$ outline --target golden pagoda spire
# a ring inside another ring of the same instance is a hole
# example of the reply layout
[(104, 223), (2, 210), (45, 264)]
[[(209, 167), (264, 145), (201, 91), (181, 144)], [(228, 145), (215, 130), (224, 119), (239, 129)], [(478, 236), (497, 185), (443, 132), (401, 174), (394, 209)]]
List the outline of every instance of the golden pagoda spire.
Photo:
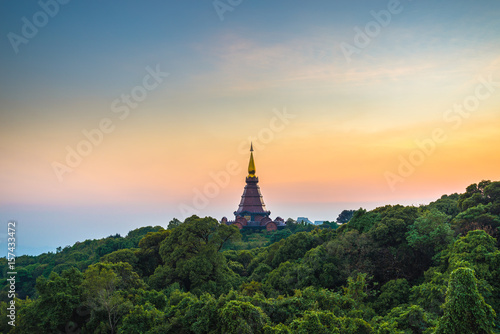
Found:
[(248, 169), (248, 173), (249, 173), (248, 177), (255, 177), (255, 174), (256, 170), (253, 155), (253, 145), (251, 142), (251, 146), (250, 151), (251, 152), (249, 164)]

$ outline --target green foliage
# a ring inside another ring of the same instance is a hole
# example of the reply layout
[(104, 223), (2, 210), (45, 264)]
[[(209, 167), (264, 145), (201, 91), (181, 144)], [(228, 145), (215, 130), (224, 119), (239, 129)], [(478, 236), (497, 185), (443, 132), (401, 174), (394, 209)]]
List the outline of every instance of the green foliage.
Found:
[(399, 305), (403, 305), (408, 303), (410, 294), (410, 285), (406, 279), (395, 279), (397, 280), (392, 280), (383, 285), (380, 290), (380, 294), (377, 298), (374, 304), (374, 308), (376, 309), (379, 314), (384, 314), (389, 311), (393, 308)]
[(154, 307), (151, 304), (147, 303), (144, 305), (137, 305), (124, 317), (123, 322), (118, 331), (118, 334), (141, 334), (150, 333), (153, 328), (160, 326), (164, 323), (166, 318), (165, 314)]
[(88, 306), (91, 311), (91, 319), (89, 324), (94, 326), (97, 322), (112, 333), (115, 333), (124, 315), (128, 313), (133, 307), (132, 303), (123, 295), (122, 291), (146, 287), (140, 277), (133, 271), (129, 263), (118, 262), (120, 263), (100, 263), (90, 266), (84, 274), (84, 280), (82, 284), (84, 304)]
[(120, 249), (122, 250), (115, 251), (102, 257), (101, 260), (103, 262), (110, 262), (115, 263), (122, 262), (126, 262), (133, 266), (136, 266), (138, 262), (138, 258), (136, 255), (136, 249)]
[(327, 229), (336, 230), (340, 225), (336, 223), (338, 222), (333, 221), (331, 222), (327, 221), (323, 221), (323, 223), (317, 227), (320, 229)]
[(264, 286), (264, 290), (270, 295), (276, 296), (279, 295), (288, 295), (293, 294), (293, 290), (298, 288), (298, 279), (300, 273), (300, 269), (298, 264), (294, 262), (287, 261), (280, 264), (278, 268), (269, 273), (265, 281)]
[(497, 244), (500, 245), (500, 182), (483, 181), (479, 183), (470, 185), (467, 189), (465, 193), (460, 195), (458, 202), (458, 206), (461, 212), (453, 221), (453, 225), (458, 233), (463, 235), (472, 230), (479, 229), (485, 230), (489, 234), (497, 239)]
[(376, 222), (380, 220), (380, 213), (374, 212), (368, 212), (364, 209), (360, 209), (354, 212), (352, 217), (349, 222), (348, 227), (350, 229), (354, 229), (362, 233), (367, 232), (371, 229)]
[(350, 221), (356, 211), (357, 210), (343, 210), (339, 215), (336, 220), (336, 223), (339, 224), (344, 224)]
[(483, 180), (477, 184), (473, 184), (467, 187), (465, 193), (459, 196), (458, 205), (460, 211), (464, 211), (472, 207), (477, 206), (480, 204), (496, 203), (500, 202), (500, 182), (495, 182), (487, 181)]
[(234, 250), (227, 250), (223, 252), (224, 257), (228, 260), (228, 265), (231, 270), (243, 277), (249, 276), (247, 270), (249, 265), (254, 257), (254, 255), (251, 251), (245, 250), (236, 251)]
[(270, 244), (280, 241), (280, 240), (285, 239), (293, 234), (291, 230), (287, 228), (285, 229), (279, 230), (275, 232), (271, 235)]
[(335, 320), (337, 320), (333, 313), (329, 312), (319, 311), (306, 311), (303, 317), (294, 320), (290, 325), (290, 327), (294, 333), (301, 334), (316, 333), (320, 334), (335, 333), (340, 333), (339, 329), (335, 327), (337, 324)]
[(490, 236), (482, 230), (478, 230), (474, 231), (470, 231), (466, 236), (460, 238), (454, 243), (445, 256), (450, 264), (450, 268), (453, 269), (466, 262), (476, 270), (480, 278), (487, 278), (491, 277), (491, 274), (496, 272), (500, 261), (500, 252), (496, 246), (495, 239)]
[(453, 226), (456, 232), (463, 235), (470, 231), (479, 229), (484, 230), (492, 236), (497, 238), (499, 237), (500, 217), (498, 214), (493, 214), (494, 206), (493, 202), (486, 204), (479, 204), (476, 206), (470, 207), (456, 216), (452, 223)]
[(246, 283), (245, 282), (240, 286), (241, 292), (242, 294), (248, 296), (253, 296), (257, 293), (262, 293), (262, 283), (254, 281), (250, 281), (252, 282)]
[(443, 306), (444, 311), (444, 315), (439, 321), (436, 331), (437, 334), (472, 333), (477, 333), (486, 334), (493, 333), (495, 314), (494, 310), (486, 303), (477, 288), (476, 278), (474, 275), (474, 271), (468, 268), (458, 268), (452, 272), (446, 295), (446, 300)]
[(163, 261), (160, 255), (159, 251), (161, 242), (168, 236), (170, 235), (171, 231), (162, 229), (156, 232), (149, 232), (140, 240), (139, 245), (140, 249), (136, 253), (138, 259), (137, 266), (137, 270), (144, 276), (151, 276), (159, 265), (163, 264)]
[(173, 218), (168, 224), (167, 229), (169, 230), (174, 228), (180, 225), (181, 223), (182, 225), (182, 222), (176, 218)]
[(370, 233), (375, 241), (384, 246), (397, 246), (406, 240), (406, 234), (408, 231), (408, 227), (412, 225), (418, 217), (419, 212), (418, 208), (411, 206), (403, 206), (399, 205), (391, 206), (389, 205), (375, 209), (374, 211), (380, 213), (381, 217), (381, 221), (377, 222)]
[[(51, 273), (55, 272), (61, 275), (63, 271), (73, 268), (83, 272), (91, 265), (100, 261), (101, 257), (118, 250), (127, 249), (136, 249), (139, 245), (139, 241), (149, 232), (159, 231), (162, 228), (158, 226), (155, 227), (147, 226), (130, 231), (125, 238), (116, 235), (97, 240), (86, 240), (82, 242), (77, 242), (72, 246), (66, 246), (56, 253), (51, 252), (41, 254), (37, 256), (30, 256), (24, 255), (16, 258), (17, 280), (16, 289), (19, 298), (34, 297), (36, 292), (35, 287), (37, 278), (41, 276), (48, 278)], [(0, 259), (0, 272), (4, 278), (8, 268), (6, 259)], [(7, 301), (5, 288), (0, 292), (0, 300)], [(4, 282), (0, 278), (0, 286), (5, 287)], [(133, 262), (134, 258), (126, 260), (126, 262)], [(139, 263), (144, 259), (139, 258)]]
[(263, 281), (267, 276), (273, 269), (268, 265), (264, 263), (260, 263), (256, 269), (254, 270), (249, 278), (250, 280), (257, 281)]
[(328, 333), (364, 334), (373, 333), (373, 330), (370, 324), (363, 320), (358, 318), (336, 317), (332, 312), (322, 311), (306, 311), (303, 317), (295, 320), (290, 324), (290, 328), (295, 333), (303, 334), (314, 333), (319, 333), (330, 334)]
[(196, 216), (192, 216), (176, 228), (161, 242), (159, 252), (164, 264), (157, 267), (154, 273), (149, 280), (150, 284), (157, 289), (162, 289), (175, 282), (185, 289), (195, 291), (199, 294), (206, 292), (218, 294), (239, 286), (238, 276), (228, 267), (226, 259), (220, 251), (225, 243), (240, 236), (237, 226), (228, 226), (224, 224), (219, 224), (214, 218), (200, 218)]
[(429, 257), (422, 256), (421, 252), (416, 251), (409, 245), (406, 237), (409, 230), (418, 218), (421, 210), (412, 206), (407, 207), (399, 205), (393, 206), (386, 206), (373, 210), (381, 214), (381, 218), (367, 234), (373, 241), (371, 256), (373, 269), (364, 272), (374, 275), (374, 279), (382, 284), (390, 280), (398, 278), (405, 278), (409, 280), (417, 279), (428, 268), (431, 263)]
[(356, 303), (361, 304), (368, 295), (365, 290), (366, 290), (366, 274), (358, 274), (354, 280), (351, 276), (348, 279), (348, 285), (344, 288), (344, 292), (347, 297), (355, 301)]
[(73, 268), (63, 272), (60, 276), (56, 273), (52, 273), (48, 279), (42, 276), (37, 279), (36, 289), (38, 293), (38, 298), (31, 302), (27, 302), (18, 314), (19, 318), (18, 325), (23, 331), (32, 333), (41, 332), (45, 332), (50, 333), (64, 330), (67, 323), (72, 322), (82, 324), (81, 311), (79, 315), (77, 310), (81, 305), (82, 290), (80, 286), (83, 279), (82, 273), (76, 269)]
[(435, 209), (431, 209), (430, 211), (426, 211), (419, 217), (415, 220), (414, 224), (410, 226), (406, 236), (407, 241), (410, 246), (424, 254), (428, 255), (431, 257), (448, 246), (453, 240), (453, 232), (448, 222), (451, 217)]
[(263, 264), (270, 266), (277, 251), (280, 247), (284, 244), (285, 240), (280, 240), (279, 242), (275, 243), (263, 248), (255, 250), (253, 253), (255, 255), (249, 264), (247, 268), (248, 273), (251, 275), (255, 269)]
[[(439, 278), (434, 281), (430, 282), (426, 282), (419, 285), (414, 286), (411, 288), (410, 301), (415, 304), (417, 304), (424, 308), (426, 311), (431, 312), (437, 315), (441, 315), (442, 311), (440, 307), (445, 299), (446, 287), (444, 279), (439, 279)], [(439, 277), (443, 275), (438, 273)]]
[(304, 232), (300, 232), (293, 235), (284, 240), (284, 241), (276, 252), (273, 259), (271, 263), (272, 267), (277, 267), (283, 262), (302, 258), (307, 251), (319, 245), (321, 241), (319, 236), (315, 235), (311, 233)]
[(436, 322), (430, 314), (424, 311), (422, 307), (415, 305), (403, 305), (405, 306), (394, 307), (384, 319), (390, 324), (393, 324), (393, 328), (400, 330), (404, 333), (409, 333), (422, 334), (427, 332), (431, 330), (436, 324)]
[(161, 226), (154, 226), (156, 227), (148, 226), (144, 226), (146, 227), (142, 227), (129, 231), (126, 237), (126, 239), (130, 239), (132, 241), (133, 247), (133, 248), (137, 247), (138, 242), (147, 234), (152, 232), (156, 232), (163, 229)]
[(299, 283), (300, 288), (304, 288), (309, 286), (333, 288), (341, 285), (346, 281), (342, 271), (341, 273), (340, 259), (334, 256), (329, 256), (327, 249), (324, 244), (308, 251), (302, 259), (300, 269), (301, 274)]
[[(288, 220), (286, 229), (275, 232), (240, 231), (233, 226), (224, 225), (211, 218), (190, 217), (183, 222), (173, 219), (167, 229), (160, 227), (144, 227), (129, 232), (124, 238), (117, 234), (100, 240), (88, 240), (37, 256), (22, 256), (17, 259), (16, 306), (18, 320), (16, 328), (0, 325), (0, 333), (57, 333), (61, 332), (100, 333), (343, 333), (432, 333), (492, 333), (496, 314), (500, 311), (500, 255), (498, 239), (500, 216), (500, 182), (485, 181), (467, 188), (466, 194), (444, 196), (426, 206), (387, 205), (370, 211), (362, 209), (355, 211), (350, 219), (342, 215), (349, 222), (337, 227), (336, 222), (317, 227)], [(7, 318), (8, 285), (6, 280), (7, 262), (4, 257), (1, 261), (0, 316)], [(459, 238), (454, 241), (452, 228)]]
[(8, 333), (12, 328), (13, 327), (7, 323), (12, 319), (8, 318), (10, 311), (6, 308), (10, 307), (10, 303), (4, 302), (6, 301), (1, 301), (0, 304), (0, 316), (2, 320), (0, 323), (0, 333)]
[(258, 333), (262, 333), (264, 325), (269, 321), (267, 316), (260, 308), (255, 306), (248, 302), (244, 302), (235, 300), (231, 300), (219, 312), (222, 332), (247, 334)]
[(286, 228), (290, 230), (293, 233), (305, 232), (309, 232), (315, 229), (317, 227), (316, 226), (305, 222), (301, 222), (297, 223), (297, 222), (290, 218), (286, 220)]
[(229, 250), (250, 250), (258, 248), (267, 246), (288, 236), (292, 234), (291, 230), (286, 228), (281, 230), (276, 231), (258, 230), (244, 230), (240, 231), (241, 235), (241, 239), (230, 240), (224, 244), (223, 249), (224, 251)]
[(431, 210), (435, 209), (449, 216), (454, 217), (459, 213), (458, 203), (459, 195), (455, 193), (451, 195), (444, 195), (439, 199), (433, 202), (426, 206), (426, 210)]
[[(15, 326), (11, 326), (8, 322), (14, 319), (7, 318), (7, 314), (11, 315), (7, 308), (3, 306), (12, 305), (6, 302), (0, 302), (0, 308), (1, 306), (0, 314), (2, 317), (2, 324), (0, 324), (1, 333), (18, 334), (28, 334), (40, 332), (44, 330), (40, 326), (46, 326), (51, 324), (43, 323), (36, 323), (40, 320), (37, 313), (35, 307), (33, 307), (34, 301), (28, 298), (21, 300), (23, 299), (14, 298), (16, 310), (16, 317)], [(64, 329), (73, 329), (76, 327), (72, 322), (68, 322)], [(62, 319), (60, 319), (60, 320), (62, 324)]]
[(374, 269), (374, 264), (372, 260), (374, 249), (374, 243), (370, 236), (366, 233), (360, 233), (356, 230), (352, 230), (341, 234), (335, 239), (328, 242), (324, 245), (326, 254), (324, 270), (326, 270), (326, 274), (332, 276), (329, 280), (332, 285), (327, 285), (324, 287), (332, 287), (344, 284), (349, 276), (351, 276), (358, 272), (372, 273)]
[(288, 326), (285, 325), (281, 323), (279, 325), (273, 326), (266, 324), (264, 327), (264, 334), (290, 334), (292, 333), (288, 327)]
[(489, 304), (493, 306), (496, 310), (500, 310), (500, 300), (496, 297), (500, 295), (500, 252), (496, 245), (495, 239), (482, 230), (471, 231), (464, 237), (459, 238), (453, 245), (445, 255), (444, 258), (449, 264), (448, 273), (460, 267), (467, 267), (473, 269), (478, 280), (478, 286), (480, 292)]

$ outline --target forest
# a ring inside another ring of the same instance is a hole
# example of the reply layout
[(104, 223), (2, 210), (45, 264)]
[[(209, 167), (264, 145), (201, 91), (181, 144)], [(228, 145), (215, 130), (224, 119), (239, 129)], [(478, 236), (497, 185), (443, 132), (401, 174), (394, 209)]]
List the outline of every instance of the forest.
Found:
[(369, 211), (361, 209), (339, 216), (340, 225), (334, 221), (315, 226), (288, 220), (286, 228), (275, 232), (240, 232), (237, 227), (220, 224), (215, 218), (191, 216), (182, 222), (174, 218), (167, 226), (143, 227), (131, 231), (124, 237), (117, 235), (97, 240), (88, 240), (36, 256), (21, 256), (16, 259), (16, 326), (8, 325), (8, 266), (6, 257), (1, 259), (0, 333), (147, 333), (377, 333), (384, 334), (449, 333), (500, 333), (500, 181), (482, 181), (467, 187), (463, 193), (446, 195), (426, 205), (415, 206), (387, 205)]

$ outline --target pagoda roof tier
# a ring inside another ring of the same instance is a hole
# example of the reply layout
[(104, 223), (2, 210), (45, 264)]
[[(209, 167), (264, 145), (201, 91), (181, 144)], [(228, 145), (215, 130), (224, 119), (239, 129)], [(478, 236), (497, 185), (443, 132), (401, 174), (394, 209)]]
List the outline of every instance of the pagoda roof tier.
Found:
[(238, 209), (234, 214), (238, 216), (247, 213), (262, 214), (267, 216), (271, 213), (266, 208), (260, 190), (258, 183), (258, 177), (254, 176), (248, 176), (246, 179), (246, 184)]

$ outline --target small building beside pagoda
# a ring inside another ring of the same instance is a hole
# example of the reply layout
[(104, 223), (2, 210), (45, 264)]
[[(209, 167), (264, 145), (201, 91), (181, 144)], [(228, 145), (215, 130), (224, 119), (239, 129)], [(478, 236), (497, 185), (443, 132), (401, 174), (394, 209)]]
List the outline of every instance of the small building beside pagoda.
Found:
[(279, 229), (283, 229), (286, 225), (283, 219), (280, 216), (273, 220), (270, 217), (271, 212), (266, 209), (262, 195), (258, 184), (259, 180), (257, 176), (255, 175), (256, 171), (253, 155), (253, 145), (251, 145), (250, 152), (250, 159), (248, 169), (248, 175), (246, 178), (246, 183), (238, 209), (234, 213), (235, 219), (230, 221), (224, 216), (220, 222), (229, 225), (236, 225), (239, 229), (248, 230), (261, 230), (265, 229), (269, 231), (274, 231)]

